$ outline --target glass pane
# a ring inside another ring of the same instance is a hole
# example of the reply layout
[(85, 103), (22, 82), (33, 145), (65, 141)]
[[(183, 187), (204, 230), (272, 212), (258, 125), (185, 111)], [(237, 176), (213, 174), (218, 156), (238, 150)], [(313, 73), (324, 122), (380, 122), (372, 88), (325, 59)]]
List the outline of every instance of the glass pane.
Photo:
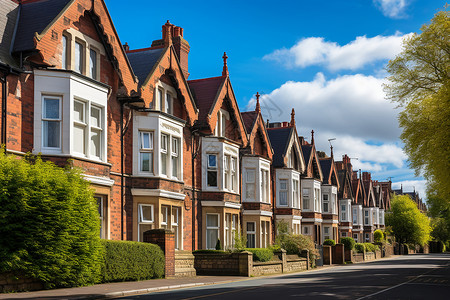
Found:
[(145, 153), (140, 153), (140, 167), (141, 167), (140, 171), (149, 172), (150, 170), (150, 153), (147, 153), (143, 152)]
[(222, 115), (221, 133), (221, 136), (225, 137), (226, 133), (226, 116), (224, 115)]
[(179, 139), (175, 138), (173, 138), (172, 141), (172, 149), (171, 151), (175, 154), (179, 154)]
[(165, 151), (167, 151), (167, 135), (162, 134), (161, 137), (161, 149)]
[(94, 198), (97, 200), (98, 212), (101, 219), (103, 216), (103, 204), (102, 197), (95, 196)]
[(280, 191), (280, 204), (283, 205), (287, 205), (287, 191)]
[(286, 190), (287, 188), (287, 180), (280, 180), (280, 189), (282, 190)]
[(59, 105), (60, 101), (59, 99), (45, 98), (44, 99), (44, 112), (43, 114), (45, 119), (58, 119), (60, 118)]
[(74, 115), (74, 121), (75, 121), (79, 122), (84, 123), (84, 103), (77, 101), (75, 101), (74, 104), (74, 112), (73, 117)]
[(97, 54), (94, 50), (90, 49), (90, 76), (95, 79), (97, 78)]
[(217, 187), (217, 171), (208, 171), (207, 176), (207, 178), (208, 186), (215, 187)]
[(207, 237), (206, 235), (207, 243), (207, 248), (210, 249), (215, 249), (218, 238), (218, 230), (216, 229), (207, 229)]
[(60, 122), (58, 121), (44, 121), (43, 124), (43, 133), (44, 137), (43, 139), (44, 147), (50, 147), (59, 148), (60, 146)]
[(100, 157), (101, 149), (101, 132), (97, 131), (92, 131), (91, 134), (90, 153), (93, 156)]
[(254, 199), (255, 197), (255, 185), (253, 183), (250, 183), (246, 184), (246, 198), (249, 199)]
[(98, 128), (102, 128), (101, 123), (101, 109), (97, 108), (92, 106), (91, 109), (91, 116), (90, 120), (91, 126), (98, 127)]
[(158, 101), (160, 110), (163, 111), (163, 95), (162, 91), (158, 89)]
[(172, 158), (172, 175), (173, 177), (177, 177), (178, 179), (178, 157), (174, 156)]
[(208, 155), (208, 167), (217, 167), (217, 156), (215, 155)]
[(206, 215), (207, 223), (207, 227), (218, 227), (219, 225), (219, 216), (214, 214), (208, 214)]
[(166, 113), (171, 113), (171, 98), (170, 94), (167, 93), (166, 95), (165, 110)]
[(76, 152), (85, 154), (85, 128), (84, 126), (80, 126), (74, 125), (73, 132), (73, 150)]
[(63, 47), (62, 52), (62, 69), (67, 69), (67, 52), (68, 54), (67, 47), (67, 37), (63, 35), (62, 38)]
[(141, 221), (145, 221), (149, 222), (153, 221), (153, 217), (152, 206), (146, 205), (142, 205), (140, 206), (141, 210)]
[(161, 172), (163, 175), (167, 175), (167, 154), (165, 153), (161, 153)]
[(77, 42), (75, 44), (75, 71), (81, 73), (82, 73), (83, 57), (83, 45)]
[(255, 223), (253, 222), (247, 222), (247, 232), (254, 232), (255, 230)]

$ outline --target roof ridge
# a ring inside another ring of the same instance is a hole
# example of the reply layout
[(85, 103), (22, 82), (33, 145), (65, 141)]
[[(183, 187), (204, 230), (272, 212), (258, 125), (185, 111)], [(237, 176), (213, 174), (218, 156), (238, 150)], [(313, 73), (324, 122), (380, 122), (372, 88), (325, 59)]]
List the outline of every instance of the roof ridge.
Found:
[(217, 77), (213, 77), (198, 79), (192, 80), (188, 80), (188, 83), (203, 81), (214, 79), (222, 78), (226, 78), (222, 76), (215, 76)]
[(163, 47), (158, 48), (154, 47), (146, 47), (148, 48), (143, 48), (131, 50), (126, 51), (126, 54), (131, 53), (142, 52), (150, 50), (154, 50), (163, 49)]

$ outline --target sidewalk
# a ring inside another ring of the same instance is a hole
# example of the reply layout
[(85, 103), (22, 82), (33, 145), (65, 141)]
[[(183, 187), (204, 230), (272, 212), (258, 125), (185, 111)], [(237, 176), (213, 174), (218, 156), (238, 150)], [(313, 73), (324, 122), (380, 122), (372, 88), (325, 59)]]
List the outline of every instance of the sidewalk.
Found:
[(196, 276), (198, 277), (187, 278), (159, 279), (131, 282), (125, 282), (101, 284), (75, 288), (71, 288), (47, 290), (31, 292), (0, 294), (0, 299), (37, 299), (41, 300), (50, 299), (102, 299), (141, 294), (171, 289), (184, 288), (207, 285), (231, 282), (236, 281), (248, 280), (248, 277), (230, 276)]

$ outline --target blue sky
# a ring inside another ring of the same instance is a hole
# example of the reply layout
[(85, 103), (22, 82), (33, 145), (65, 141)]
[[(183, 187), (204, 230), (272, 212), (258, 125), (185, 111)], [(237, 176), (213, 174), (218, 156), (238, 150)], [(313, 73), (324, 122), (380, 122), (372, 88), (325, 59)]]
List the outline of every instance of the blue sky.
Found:
[(328, 138), (337, 138), (333, 142), (335, 158), (339, 160), (345, 152), (359, 160), (353, 160), (354, 168), (372, 172), (373, 179), (384, 180), (391, 176), (395, 187), (403, 183), (404, 189), (412, 191), (414, 187), (424, 196), (425, 181), (410, 170), (398, 136), (401, 132), (397, 125), (395, 106), (387, 101), (381, 86), (386, 75), (383, 69), (387, 62), (400, 51), (402, 38), (413, 32), (419, 33), (421, 25), (428, 23), (435, 13), (444, 6), (445, 1), (425, 0), (401, 0), (281, 1), (169, 1), (152, 1), (136, 0), (128, 2), (112, 0), (105, 0), (122, 43), (128, 42), (131, 49), (149, 47), (152, 41), (161, 37), (161, 27), (168, 19), (173, 24), (184, 28), (184, 37), (190, 44), (189, 64), (190, 80), (221, 75), (223, 51), (227, 51), (230, 78), (242, 112), (254, 108), (254, 94), (258, 91), (263, 95), (261, 100), (263, 116), (273, 121), (289, 121), (291, 108), (295, 107), (298, 132), (309, 140), (311, 128), (315, 130), (315, 139), (318, 150), (329, 152)]

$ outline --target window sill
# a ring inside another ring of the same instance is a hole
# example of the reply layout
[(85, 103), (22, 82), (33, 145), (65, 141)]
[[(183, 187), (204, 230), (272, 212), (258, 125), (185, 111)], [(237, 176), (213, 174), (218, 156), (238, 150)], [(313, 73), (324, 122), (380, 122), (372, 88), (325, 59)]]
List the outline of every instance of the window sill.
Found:
[(79, 155), (61, 153), (61, 151), (57, 152), (58, 151), (41, 150), (43, 151), (33, 151), (33, 154), (38, 155), (49, 157), (48, 156), (60, 157), (64, 157), (68, 159), (75, 159), (93, 163), (101, 164), (107, 166), (111, 167), (113, 165), (109, 163), (98, 159), (88, 158), (84, 156), (77, 156)]

